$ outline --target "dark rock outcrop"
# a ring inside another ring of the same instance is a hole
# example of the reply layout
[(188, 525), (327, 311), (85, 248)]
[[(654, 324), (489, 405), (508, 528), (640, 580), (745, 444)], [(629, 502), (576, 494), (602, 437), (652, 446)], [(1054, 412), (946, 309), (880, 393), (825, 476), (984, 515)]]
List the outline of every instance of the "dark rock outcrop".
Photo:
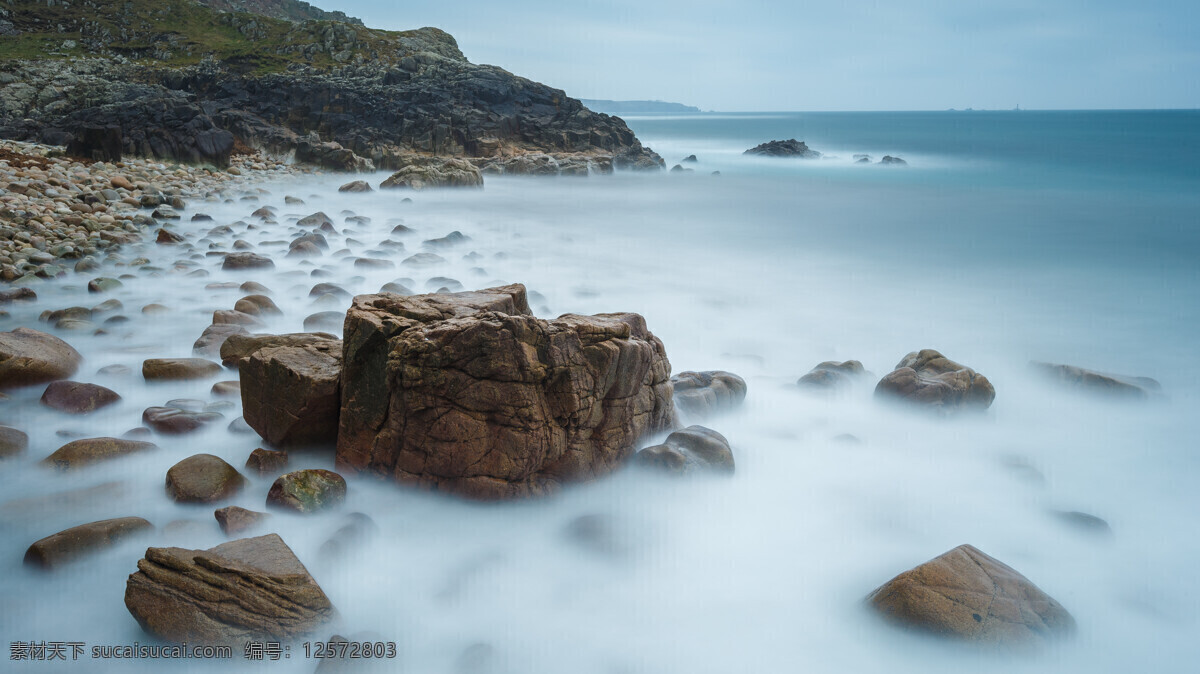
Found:
[(733, 473), (735, 468), (734, 459), (731, 448), (726, 438), (714, 430), (702, 426), (694, 425), (670, 434), (663, 444), (648, 447), (638, 452), (634, 458), (635, 464), (658, 470), (679, 475), (697, 472)]
[(166, 641), (196, 644), (239, 644), (249, 641), (281, 641), (311, 634), (336, 616), (336, 611), (315, 580), (278, 535), (269, 535), (233, 541), (208, 550), (190, 550), (178, 548), (149, 548), (138, 564), (138, 571), (128, 578), (125, 596), (126, 607), (146, 632)]
[(745, 380), (733, 373), (722, 371), (712, 371), (696, 372), (686, 371), (674, 376), (670, 380), (672, 385), (675, 404), (679, 411), (696, 419), (704, 419), (714, 414), (732, 410), (740, 406), (746, 397), (747, 387)]
[(8, 332), (0, 332), (0, 390), (69, 378), (76, 372), (82, 361), (82, 356), (66, 342), (52, 335), (24, 327), (20, 327)]
[(56, 568), (116, 544), (127, 537), (154, 529), (150, 522), (140, 517), (125, 517), (88, 523), (70, 528), (37, 541), (30, 546), (24, 555), (24, 564), (47, 569)]
[(987, 378), (971, 369), (948, 359), (935, 350), (926, 349), (919, 352), (910, 353), (897, 365), (895, 370), (880, 380), (875, 389), (876, 397), (896, 399), (943, 413), (949, 413), (961, 410), (983, 410), (990, 406), (995, 397), (995, 390)]
[(966, 641), (990, 650), (1021, 651), (1039, 647), (1054, 639), (1072, 634), (1075, 627), (1075, 620), (1060, 604), (1015, 570), (969, 545), (962, 545), (934, 559), (901, 574), (871, 593), (866, 600), (885, 620), (900, 627), (934, 635)]
[(637, 314), (565, 315), (549, 322), (531, 315), (524, 286), (513, 285), (480, 291), (403, 297), (389, 294), (358, 296), (347, 314), (337, 459), (339, 468), (373, 473), (406, 483), (480, 499), (496, 499), (546, 494), (566, 482), (586, 480), (608, 473), (630, 455), (641, 437), (672, 428), (675, 418), (665, 349)]
[(255, 350), (239, 367), (244, 419), (269, 445), (280, 447), (331, 444), (336, 440), (340, 407), (340, 379), (342, 368), (342, 344), (340, 340), (323, 339), (301, 346), (266, 347)]
[(747, 150), (742, 154), (776, 157), (786, 157), (817, 158), (821, 157), (821, 153), (811, 149), (803, 142), (795, 139), (787, 140), (774, 140), (766, 142)]

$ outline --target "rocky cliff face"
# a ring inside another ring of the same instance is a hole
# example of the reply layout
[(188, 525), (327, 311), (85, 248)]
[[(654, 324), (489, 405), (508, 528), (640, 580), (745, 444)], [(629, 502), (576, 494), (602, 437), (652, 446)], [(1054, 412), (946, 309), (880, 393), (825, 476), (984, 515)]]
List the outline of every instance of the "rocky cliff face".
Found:
[[(170, 0), (160, 3), (108, 0), (47, 4), (30, 0), (0, 0), (17, 36), (0, 51), (0, 136), (65, 145), (74, 139), (79, 150), (90, 154), (90, 144), (119, 145), (125, 154), (222, 165), (240, 144), (276, 155), (337, 169), (398, 169), (405, 155), (416, 153), (485, 158), (519, 155), (530, 152), (580, 153), (609, 157), (616, 168), (662, 168), (662, 159), (640, 143), (621, 119), (590, 111), (563, 91), (513, 75), (497, 67), (469, 63), (451, 36), (433, 27), (403, 32), (380, 31), (335, 21), (290, 21), (251, 14), (220, 12), (190, 0)], [(79, 143), (81, 130), (87, 130), (92, 143)]]
[(324, 21), (329, 20), (362, 25), (362, 20), (347, 15), (340, 11), (325, 11), (300, 0), (196, 0), (202, 4), (219, 11), (250, 13), (295, 22), (314, 20)]

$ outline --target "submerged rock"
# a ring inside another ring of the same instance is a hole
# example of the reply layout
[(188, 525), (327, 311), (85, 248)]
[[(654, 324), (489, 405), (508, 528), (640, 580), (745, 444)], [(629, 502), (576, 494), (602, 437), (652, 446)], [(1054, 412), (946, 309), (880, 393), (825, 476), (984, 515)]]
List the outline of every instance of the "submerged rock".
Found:
[(158, 449), (156, 445), (152, 443), (120, 438), (102, 437), (76, 440), (62, 446), (44, 460), (43, 464), (63, 470), (73, 470), (102, 461), (140, 452)]
[(742, 154), (778, 157), (820, 158), (821, 153), (810, 149), (804, 142), (793, 139), (787, 140), (774, 140), (766, 142), (747, 150)]
[(143, 378), (148, 381), (157, 380), (182, 380), (201, 379), (214, 376), (222, 371), (221, 366), (215, 362), (200, 358), (160, 358), (143, 360), (142, 370)]
[(854, 360), (839, 363), (832, 361), (822, 362), (797, 381), (797, 385), (803, 388), (816, 391), (830, 391), (840, 389), (853, 384), (856, 379), (862, 378), (868, 375), (861, 362)]
[(474, 292), (403, 297), (391, 294), (358, 296), (347, 315), (337, 458), (338, 467), (386, 476), (394, 480), (480, 499), (498, 499), (546, 494), (566, 482), (592, 479), (610, 472), (630, 455), (641, 437), (672, 428), (675, 418), (669, 379), (670, 366), (662, 343), (647, 330), (643, 317), (635, 314), (565, 315), (550, 322), (531, 316), (524, 286), (513, 285)]
[(734, 459), (730, 445), (723, 435), (711, 429), (702, 426), (694, 425), (670, 434), (662, 444), (645, 448), (635, 455), (634, 460), (638, 465), (675, 474), (686, 474), (696, 472), (710, 472), (732, 474), (735, 468)]
[(278, 535), (270, 534), (260, 537), (237, 540), (204, 551), (175, 548), (149, 548), (138, 564), (138, 571), (128, 578), (125, 596), (126, 607), (146, 632), (166, 641), (196, 644), (238, 644), (249, 641), (288, 640), (312, 633), (335, 617), (336, 611), (315, 580)]
[(892, 398), (944, 413), (966, 410), (983, 410), (990, 406), (995, 396), (995, 390), (987, 378), (971, 369), (948, 359), (935, 350), (926, 349), (919, 352), (910, 353), (897, 365), (895, 370), (884, 377), (876, 386), (875, 394), (877, 398)]
[(258, 512), (235, 506), (229, 506), (214, 511), (214, 516), (223, 532), (229, 536), (237, 535), (253, 529), (261, 525), (271, 516), (267, 513)]
[(1072, 633), (1075, 627), (1075, 620), (1060, 604), (1015, 570), (969, 545), (963, 545), (899, 575), (871, 593), (866, 600), (885, 620), (903, 628), (966, 641), (988, 649), (1001, 650), (1027, 650)]
[(347, 487), (343, 477), (332, 471), (321, 469), (308, 469), (288, 473), (277, 478), (271, 486), (266, 501), (267, 505), (283, 508), (302, 513), (312, 513), (332, 508), (344, 502)]
[(670, 381), (673, 389), (674, 403), (680, 411), (696, 419), (703, 419), (717, 413), (729, 411), (740, 406), (744, 400), (747, 392), (747, 386), (745, 380), (733, 373), (722, 371), (690, 372), (686, 371), (672, 377)]
[(881, 165), (902, 166), (907, 166), (907, 162), (901, 158), (892, 156), (884, 156), (880, 162)]
[(1118, 398), (1144, 400), (1163, 395), (1160, 383), (1153, 378), (1102, 373), (1073, 366), (1034, 361), (1030, 363), (1033, 368), (1059, 384), (1075, 389)]
[(69, 378), (76, 372), (82, 361), (82, 356), (66, 342), (50, 334), (23, 327), (19, 327), (11, 331), (0, 333), (0, 390)]
[(49, 569), (56, 568), (116, 544), (126, 538), (139, 533), (153, 530), (153, 525), (148, 521), (139, 517), (125, 517), (94, 522), (73, 527), (39, 540), (31, 545), (25, 553), (24, 561), (26, 565)]
[(0, 426), (0, 460), (16, 456), (25, 452), (28, 447), (28, 435), (18, 429), (5, 426)]
[(217, 456), (209, 454), (197, 454), (178, 462), (167, 471), (166, 480), (166, 489), (174, 501), (185, 503), (207, 503), (221, 500), (237, 494), (244, 487), (246, 480), (235, 468)]
[(245, 253), (232, 253), (225, 256), (221, 269), (228, 270), (265, 269), (275, 268), (274, 262), (269, 258), (253, 253), (243, 252)]
[(245, 467), (256, 472), (259, 476), (266, 476), (278, 473), (288, 466), (289, 456), (286, 451), (274, 451), (262, 448), (256, 448), (249, 456), (246, 462)]

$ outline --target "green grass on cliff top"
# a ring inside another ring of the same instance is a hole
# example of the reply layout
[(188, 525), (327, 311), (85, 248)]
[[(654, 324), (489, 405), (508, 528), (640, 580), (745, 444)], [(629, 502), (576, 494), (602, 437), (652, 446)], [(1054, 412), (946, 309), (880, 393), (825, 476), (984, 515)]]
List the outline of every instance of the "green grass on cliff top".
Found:
[[(322, 49), (309, 58), (300, 53), (279, 53), (324, 41), (320, 34), (335, 25), (332, 21), (308, 21), (300, 24), (258, 15), (219, 12), (189, 0), (70, 0), (69, 6), (47, 6), (44, 0), (0, 0), (0, 6), (10, 10), (10, 19), (22, 35), (0, 38), (0, 61), (73, 58), (118, 54), (147, 65), (170, 66), (194, 65), (211, 56), (232, 69), (252, 74), (284, 71), (291, 64), (304, 64), (321, 68), (335, 65), (332, 55)], [(357, 25), (338, 23), (340, 29), (355, 32), (358, 42), (356, 50), (375, 62), (396, 60), (399, 56), (397, 39), (414, 33), (376, 30)], [(85, 35), (101, 36), (106, 52), (89, 52)], [(75, 47), (62, 47), (67, 40), (75, 41)]]

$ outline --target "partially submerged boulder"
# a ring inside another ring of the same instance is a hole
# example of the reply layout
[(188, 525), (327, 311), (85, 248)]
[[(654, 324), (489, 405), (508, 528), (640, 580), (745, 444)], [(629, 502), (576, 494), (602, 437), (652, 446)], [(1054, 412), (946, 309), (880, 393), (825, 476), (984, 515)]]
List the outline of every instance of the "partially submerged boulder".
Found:
[(730, 474), (734, 472), (735, 466), (732, 451), (727, 439), (717, 431), (698, 425), (694, 425), (671, 433), (662, 444), (648, 447), (638, 452), (634, 458), (636, 464), (674, 474), (685, 474), (699, 472), (708, 472)]
[(201, 358), (157, 358), (144, 360), (142, 367), (143, 378), (148, 381), (155, 380), (186, 380), (207, 378), (220, 373), (222, 369), (218, 363)]
[(856, 380), (864, 377), (868, 374), (860, 361), (854, 360), (839, 363), (834, 361), (821, 362), (796, 382), (799, 387), (812, 391), (830, 392), (850, 386)]
[(60, 380), (49, 384), (40, 400), (42, 404), (60, 411), (73, 414), (85, 414), (115, 403), (121, 400), (121, 396), (108, 388), (94, 384)]
[(426, 157), (413, 155), (404, 158), (402, 167), (379, 185), (381, 189), (402, 188), (420, 189), (440, 187), (483, 187), (483, 179), (480, 170), (467, 160), (447, 157)]
[(733, 373), (722, 371), (712, 371), (696, 372), (686, 371), (672, 377), (670, 381), (673, 389), (674, 403), (679, 410), (693, 418), (704, 419), (714, 414), (731, 410), (741, 405), (746, 396), (747, 386), (745, 380)]
[(966, 641), (993, 650), (1027, 650), (1072, 633), (1075, 627), (1075, 620), (1060, 604), (1015, 570), (969, 545), (962, 545), (946, 553), (899, 575), (871, 593), (865, 601), (888, 622), (907, 629)]
[(270, 445), (280, 447), (331, 444), (336, 440), (340, 407), (340, 379), (342, 368), (342, 344), (340, 340), (320, 339), (301, 346), (266, 347), (254, 351), (239, 367), (245, 421)]
[(269, 490), (266, 501), (267, 505), (291, 510), (302, 513), (312, 513), (335, 507), (344, 501), (347, 488), (345, 479), (335, 472), (322, 469), (307, 469), (287, 473), (276, 479)]
[(11, 331), (0, 333), (0, 390), (69, 378), (76, 372), (82, 361), (82, 356), (66, 342), (50, 334), (23, 327), (19, 327)]
[(124, 517), (94, 522), (69, 528), (35, 542), (26, 551), (23, 562), (27, 565), (48, 569), (56, 568), (116, 544), (127, 537), (154, 529), (149, 521), (139, 517)]
[(995, 390), (987, 378), (971, 369), (948, 359), (935, 350), (927, 349), (908, 354), (895, 368), (876, 385), (875, 396), (897, 399), (939, 412), (948, 413), (963, 410), (984, 410), (990, 406), (995, 396)]
[(1143, 400), (1162, 396), (1162, 388), (1159, 382), (1151, 378), (1103, 373), (1063, 364), (1057, 364), (1033, 361), (1029, 364), (1036, 370), (1059, 384), (1078, 390), (1117, 398)]
[(149, 548), (138, 564), (138, 571), (128, 578), (125, 596), (126, 607), (147, 633), (169, 642), (199, 644), (239, 644), (250, 641), (289, 640), (313, 633), (336, 616), (334, 607), (308, 571), (278, 535), (269, 535), (232, 541), (207, 550), (191, 550), (179, 548)]
[(228, 506), (214, 511), (214, 516), (223, 532), (229, 536), (234, 536), (256, 528), (264, 523), (271, 516), (267, 513), (258, 512), (235, 506)]
[(76, 440), (62, 446), (41, 462), (61, 470), (73, 470), (99, 462), (132, 454), (157, 449), (156, 444), (122, 438), (101, 437)]
[(22, 431), (18, 429), (6, 426), (0, 425), (0, 460), (1, 460), (24, 453), (28, 447), (28, 435)]
[(337, 456), (338, 468), (374, 473), (401, 482), (486, 500), (546, 494), (566, 482), (591, 479), (608, 473), (630, 456), (641, 437), (673, 428), (675, 416), (665, 349), (638, 314), (565, 315), (549, 322), (531, 315), (524, 286), (518, 284), (474, 292), (403, 296), (389, 294), (358, 296), (347, 314)]
[(184, 503), (210, 503), (228, 498), (238, 493), (245, 486), (246, 480), (235, 468), (217, 456), (209, 454), (197, 454), (178, 462), (167, 471), (166, 480), (166, 488), (173, 501)]
[(774, 140), (766, 142), (747, 150), (742, 154), (763, 156), (780, 157), (819, 158), (821, 153), (811, 149), (804, 142), (793, 139), (787, 140)]

